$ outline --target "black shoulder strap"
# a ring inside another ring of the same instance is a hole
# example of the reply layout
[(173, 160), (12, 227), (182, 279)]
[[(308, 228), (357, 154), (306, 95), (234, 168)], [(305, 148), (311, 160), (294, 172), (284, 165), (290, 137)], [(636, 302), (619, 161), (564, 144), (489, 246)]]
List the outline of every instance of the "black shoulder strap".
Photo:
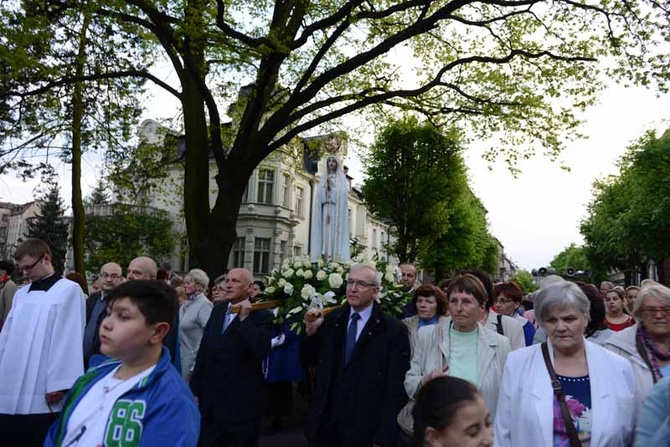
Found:
[(566, 403), (565, 396), (562, 391), (561, 385), (555, 373), (550, 357), (547, 343), (545, 342), (541, 344), (541, 349), (547, 370), (551, 380), (553, 390), (558, 402), (566, 429), (566, 433), (570, 441), (570, 447), (581, 447), (581, 442), (578, 437), (578, 435)]
[(497, 316), (497, 333), (504, 336), (504, 331), (502, 323), (502, 316), (503, 315), (499, 314)]

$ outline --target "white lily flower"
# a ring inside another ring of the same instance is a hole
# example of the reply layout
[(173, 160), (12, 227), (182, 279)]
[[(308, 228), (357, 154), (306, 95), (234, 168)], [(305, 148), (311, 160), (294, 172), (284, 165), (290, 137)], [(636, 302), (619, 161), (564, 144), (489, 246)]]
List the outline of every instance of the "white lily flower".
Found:
[(303, 310), (303, 306), (299, 306), (292, 309), (287, 313), (289, 314), (293, 314), (301, 312)]

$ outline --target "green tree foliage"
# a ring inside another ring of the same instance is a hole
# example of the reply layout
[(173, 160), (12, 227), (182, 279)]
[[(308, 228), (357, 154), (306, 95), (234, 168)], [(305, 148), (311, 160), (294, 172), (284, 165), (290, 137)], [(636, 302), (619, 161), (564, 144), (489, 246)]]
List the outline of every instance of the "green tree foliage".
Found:
[(510, 281), (514, 281), (522, 290), (524, 295), (525, 295), (539, 289), (539, 285), (535, 282), (531, 273), (525, 270), (516, 270), (515, 275), (510, 278)]
[[(329, 2), (222, 0), (185, 0), (75, 1), (45, 0), (38, 5), (20, 2), (22, 9), (47, 18), (54, 12), (91, 12), (92, 23), (109, 23), (110, 34), (90, 35), (109, 54), (125, 54), (135, 42), (159, 50), (177, 74), (179, 89), (151, 79), (181, 101), (186, 142), (184, 201), (191, 262), (214, 273), (224, 265), (236, 236), (237, 213), (248, 181), (259, 162), (297, 136), (316, 131), (348, 115), (365, 109), (387, 113), (390, 108), (419, 111), (435, 122), (463, 121), (478, 139), (501, 131), (503, 142), (488, 154), (513, 165), (517, 157), (531, 156), (534, 147), (543, 147), (549, 156), (556, 156), (564, 145), (563, 131), (573, 136), (579, 121), (576, 113), (592, 103), (602, 86), (596, 61), (609, 58), (608, 74), (637, 84), (665, 86), (668, 61), (661, 43), (668, 37), (667, 7), (651, 0), (583, 2), (570, 0), (513, 2), (436, 0), (396, 2), (387, 1), (339, 0)], [(224, 146), (219, 93), (229, 100), (240, 85), (247, 85), (244, 104), (233, 115), (234, 131)], [(134, 67), (91, 75), (88, 79), (150, 79), (144, 68), (149, 57), (134, 58)], [(217, 199), (209, 207), (209, 156), (216, 164)], [(81, 82), (71, 75), (60, 82)]]
[(172, 223), (166, 211), (117, 204), (112, 206), (112, 214), (107, 216), (93, 215), (88, 216), (86, 228), (86, 237), (87, 267), (89, 271), (98, 271), (101, 266), (108, 262), (115, 262), (122, 266), (126, 266), (134, 258), (140, 256), (147, 256), (157, 259), (167, 258), (173, 254), (177, 237), (172, 228)]
[[(138, 27), (116, 21), (99, 13), (99, 6), (94, 2), (83, 1), (74, 3), (25, 0), (20, 2), (4, 2), (0, 8), (0, 51), (4, 65), (0, 75), (0, 138), (2, 145), (2, 171), (19, 166), (28, 166), (35, 156), (47, 153), (68, 162), (72, 161), (72, 144), (74, 138), (80, 138), (83, 150), (98, 150), (126, 145), (132, 137), (132, 131), (141, 112), (140, 102), (145, 76), (127, 77), (131, 70), (144, 70), (153, 61), (145, 50)], [(80, 123), (73, 123), (73, 116), (81, 111)]]
[(566, 271), (568, 267), (572, 267), (573, 269), (582, 271), (591, 270), (584, 247), (578, 246), (576, 244), (572, 243), (555, 256), (550, 263), (550, 266), (553, 267), (558, 275), (566, 275)]
[(56, 183), (51, 182), (47, 183), (46, 188), (37, 199), (39, 211), (37, 215), (28, 221), (28, 231), (24, 237), (41, 239), (49, 245), (52, 253), (52, 263), (57, 272), (63, 273), (64, 269), (68, 244), (68, 238), (69, 222), (65, 215), (65, 210), (63, 205), (63, 201), (59, 194), (60, 189)]
[(498, 244), (488, 231), (488, 224), (484, 207), (469, 189), (460, 192), (448, 209), (447, 225), (444, 232), (432, 235), (421, 241), (421, 248), (419, 256), (422, 267), (433, 271), (436, 279), (446, 277), (448, 273), (454, 270), (480, 268), (492, 274), (497, 273), (498, 251)]
[(448, 223), (450, 206), (467, 188), (464, 165), (460, 153), (461, 149), (456, 132), (444, 133), (428, 122), (420, 123), (415, 117), (407, 117), (390, 123), (378, 134), (375, 142), (364, 161), (366, 176), (364, 192), (366, 202), (372, 212), (392, 223), (392, 234), (396, 239), (390, 250), (403, 262), (414, 262), (417, 257), (421, 241), (433, 236), (445, 233)]
[(0, 74), (0, 144), (4, 145), (0, 153), (0, 173), (12, 168), (27, 176), (49, 165), (48, 157), (54, 155), (72, 165), (72, 241), (75, 270), (83, 274), (83, 245), (85, 218), (81, 188), (82, 154), (86, 151), (122, 146), (129, 140), (130, 130), (139, 116), (138, 102), (143, 78), (119, 76), (119, 72), (128, 72), (131, 60), (133, 69), (151, 61), (139, 57), (142, 48), (141, 41), (129, 38), (129, 33), (136, 34), (137, 26), (120, 25), (101, 15), (93, 14), (97, 7), (94, 2), (83, 1), (73, 10), (63, 4), (26, 0), (22, 2), (5, 2), (0, 12), (0, 35), (4, 36), (0, 50), (5, 68)]
[(110, 195), (108, 187), (106, 182), (103, 178), (99, 178), (95, 186), (88, 196), (84, 200), (84, 205), (101, 205), (110, 203)]
[(620, 173), (618, 177), (613, 177), (594, 183), (594, 198), (589, 205), (589, 214), (580, 227), (585, 240), (586, 254), (593, 267), (602, 271), (618, 270), (626, 273), (629, 283), (635, 273), (646, 274), (645, 263), (651, 259), (659, 264), (670, 256), (670, 222), (667, 217), (670, 212), (670, 131), (659, 138), (652, 131), (647, 133), (631, 146), (619, 163)]
[(370, 210), (391, 223), (393, 235), (396, 239), (391, 245), (390, 251), (402, 261), (414, 262), (418, 258), (424, 268), (434, 271), (437, 277), (441, 277), (447, 272), (455, 269), (480, 267), (490, 272), (495, 272), (497, 256), (497, 245), (488, 232), (484, 208), (468, 187), (465, 167), (460, 153), (459, 134), (455, 131), (443, 131), (428, 122), (420, 122), (414, 117), (407, 117), (389, 123), (377, 136), (376, 140), (364, 162), (366, 177), (364, 188), (365, 200)]

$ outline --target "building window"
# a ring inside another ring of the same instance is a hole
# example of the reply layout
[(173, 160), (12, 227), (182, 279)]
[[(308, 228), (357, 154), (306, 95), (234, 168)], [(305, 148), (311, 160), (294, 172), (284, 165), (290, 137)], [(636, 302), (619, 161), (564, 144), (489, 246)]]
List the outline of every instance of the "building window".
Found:
[(300, 246), (294, 246), (294, 256), (296, 256), (297, 257), (302, 255), (302, 247)]
[(374, 229), (372, 231), (372, 249), (376, 251), (378, 246), (377, 231), (378, 230)]
[(233, 266), (237, 268), (244, 268), (244, 257), (245, 237), (237, 237), (233, 249)]
[(295, 213), (299, 216), (304, 216), (304, 189), (300, 187), (297, 187), (296, 190)]
[(255, 238), (254, 256), (254, 260), (253, 267), (254, 273), (263, 274), (267, 274), (269, 271), (270, 247), (271, 239), (267, 238)]
[(351, 239), (353, 235), (352, 220), (352, 211), (349, 207), (348, 212), (348, 222), (349, 234), (349, 238)]
[(263, 170), (259, 170), (258, 177), (258, 185), (257, 202), (260, 203), (272, 204), (273, 202), (272, 198), (273, 194), (274, 178), (274, 171), (266, 169), (261, 169)]
[(290, 185), (291, 178), (288, 174), (284, 174), (283, 177), (283, 190), (282, 194), (283, 198), (282, 206), (286, 208), (290, 208), (290, 194), (291, 190)]

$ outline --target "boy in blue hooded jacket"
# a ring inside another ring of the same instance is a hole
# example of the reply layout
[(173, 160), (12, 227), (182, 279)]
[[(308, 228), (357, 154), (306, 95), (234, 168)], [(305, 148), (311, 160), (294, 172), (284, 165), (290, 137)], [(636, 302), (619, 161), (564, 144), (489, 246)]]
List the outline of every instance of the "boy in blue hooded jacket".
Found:
[(104, 446), (144, 447), (157, 446), (193, 447), (197, 445), (200, 423), (200, 417), (193, 395), (170, 362), (170, 355), (163, 342), (178, 311), (176, 292), (161, 281), (136, 280), (119, 285), (107, 297), (108, 304), (107, 313), (100, 327), (101, 352), (110, 358), (95, 355), (91, 360), (91, 368), (75, 382), (67, 397), (59, 419), (51, 426), (44, 447)]

